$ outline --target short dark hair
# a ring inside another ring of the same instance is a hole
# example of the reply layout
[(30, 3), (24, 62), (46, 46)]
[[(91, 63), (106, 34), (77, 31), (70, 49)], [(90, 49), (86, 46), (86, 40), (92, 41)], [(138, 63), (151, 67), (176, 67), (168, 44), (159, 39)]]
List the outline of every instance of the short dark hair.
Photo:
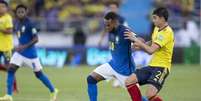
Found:
[(0, 0), (0, 3), (5, 4), (7, 7), (8, 5), (9, 4), (5, 1), (4, 0)]
[(164, 7), (158, 7), (160, 8), (156, 8), (153, 12), (153, 15), (156, 15), (160, 17), (164, 17), (165, 20), (168, 21), (169, 14), (167, 9)]
[(108, 20), (112, 19), (110, 20), (117, 20), (118, 18), (118, 14), (117, 14), (113, 12), (109, 12), (105, 15), (104, 19)]
[(18, 10), (16, 9), (23, 8), (26, 10), (28, 9), (27, 6), (23, 5), (24, 4), (21, 4), (17, 5), (17, 6), (15, 10), (16, 11)]

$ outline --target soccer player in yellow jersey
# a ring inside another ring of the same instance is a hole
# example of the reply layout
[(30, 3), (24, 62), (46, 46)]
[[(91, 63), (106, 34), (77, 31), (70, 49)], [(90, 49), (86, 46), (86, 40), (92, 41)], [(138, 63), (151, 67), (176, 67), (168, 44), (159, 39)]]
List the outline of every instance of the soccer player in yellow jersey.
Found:
[(142, 68), (135, 71), (135, 75), (134, 73), (126, 80), (126, 84), (128, 85), (138, 83), (141, 85), (147, 84), (148, 88), (146, 92), (146, 96), (143, 97), (143, 101), (162, 101), (162, 99), (157, 95), (158, 93), (161, 89), (164, 82), (170, 71), (174, 44), (174, 36), (173, 31), (170, 26), (169, 26), (167, 21), (168, 19), (168, 12), (166, 8), (161, 7), (154, 10), (152, 16), (152, 20), (155, 26), (152, 36), (152, 40), (147, 43), (143, 42), (140, 38), (135, 37), (135, 33), (128, 31), (125, 33), (126, 39), (129, 39), (134, 42), (134, 45), (133, 45), (135, 49), (141, 49), (148, 53), (148, 54), (152, 54), (152, 58), (150, 62), (147, 67)]
[[(6, 2), (2, 0), (0, 0), (0, 58), (3, 57), (4, 59), (4, 65), (2, 64), (0, 64), (0, 70), (2, 71), (6, 71), (10, 60), (11, 58), (13, 46), (12, 28), (13, 28), (12, 18), (7, 12), (8, 6), (7, 2)], [(14, 91), (17, 91), (16, 81), (15, 83), (14, 81), (14, 87), (13, 85)]]

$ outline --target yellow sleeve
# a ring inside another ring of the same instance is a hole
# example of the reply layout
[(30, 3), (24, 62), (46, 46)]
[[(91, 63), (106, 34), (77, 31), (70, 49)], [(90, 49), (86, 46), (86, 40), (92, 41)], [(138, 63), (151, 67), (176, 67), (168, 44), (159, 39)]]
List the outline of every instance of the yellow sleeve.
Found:
[(158, 44), (159, 45), (161, 46), (159, 47), (162, 47), (168, 43), (171, 39), (170, 33), (158, 33), (158, 34), (154, 40), (152, 41)]
[(13, 24), (12, 17), (11, 16), (7, 16), (6, 20), (7, 20), (5, 24), (5, 28), (13, 28)]

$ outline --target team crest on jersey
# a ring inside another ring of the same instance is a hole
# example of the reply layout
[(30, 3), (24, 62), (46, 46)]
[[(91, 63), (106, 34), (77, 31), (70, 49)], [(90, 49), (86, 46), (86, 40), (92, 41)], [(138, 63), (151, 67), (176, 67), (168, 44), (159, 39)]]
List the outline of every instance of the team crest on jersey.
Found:
[(162, 41), (164, 39), (163, 35), (159, 34), (157, 38), (157, 40)]
[(22, 26), (21, 31), (24, 32), (25, 32), (26, 27), (24, 26)]
[(119, 42), (119, 37), (117, 35), (115, 38), (115, 43), (118, 44)]

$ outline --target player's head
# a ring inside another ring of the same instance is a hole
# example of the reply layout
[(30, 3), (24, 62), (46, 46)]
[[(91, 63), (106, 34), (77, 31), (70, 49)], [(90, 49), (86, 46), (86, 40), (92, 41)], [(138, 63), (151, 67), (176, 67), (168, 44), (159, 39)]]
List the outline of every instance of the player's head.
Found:
[(110, 12), (106, 14), (104, 18), (104, 22), (106, 30), (106, 31), (111, 32), (114, 28), (115, 30), (115, 28), (118, 24), (118, 15), (117, 14), (113, 12)]
[(0, 0), (0, 14), (2, 15), (6, 13), (8, 8), (8, 3), (6, 1), (2, 0)]
[(110, 11), (113, 12), (118, 13), (119, 7), (119, 3), (115, 1), (109, 2), (109, 5), (108, 6)]
[(155, 9), (152, 14), (152, 20), (155, 26), (161, 26), (159, 25), (163, 24), (168, 21), (168, 15), (169, 17), (168, 10), (167, 9), (163, 7), (158, 7), (160, 8)]
[(17, 6), (15, 10), (15, 15), (16, 13), (17, 18), (22, 19), (26, 17), (28, 10), (28, 8), (24, 5), (21, 4)]

